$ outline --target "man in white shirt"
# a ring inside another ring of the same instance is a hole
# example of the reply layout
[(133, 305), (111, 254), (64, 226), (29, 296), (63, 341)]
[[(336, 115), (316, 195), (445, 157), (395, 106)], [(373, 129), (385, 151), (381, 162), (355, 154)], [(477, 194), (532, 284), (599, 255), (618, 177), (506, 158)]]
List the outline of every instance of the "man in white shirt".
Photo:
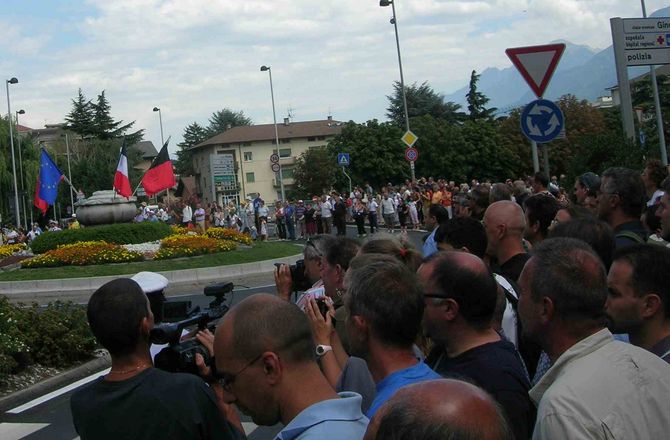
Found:
[(389, 233), (393, 233), (394, 229), (395, 205), (393, 199), (389, 197), (388, 193), (384, 193), (381, 205), (382, 209), (382, 215), (385, 223), (387, 227)]
[(192, 221), (193, 211), (189, 204), (184, 204), (182, 211), (182, 226), (187, 227)]
[(324, 194), (322, 197), (322, 202), (320, 205), (321, 215), (321, 219), (323, 223), (323, 234), (330, 234), (332, 229), (333, 220), (332, 215), (333, 206)]
[(530, 391), (530, 397), (539, 405), (533, 439), (654, 439), (667, 438), (670, 428), (670, 408), (667, 404), (667, 398), (670, 394), (670, 366), (657, 356), (639, 347), (614, 340), (612, 335), (604, 326), (604, 308), (607, 297), (607, 287), (605, 269), (599, 258), (585, 242), (569, 238), (554, 238), (541, 242), (533, 251), (533, 255), (524, 268), (519, 281), (522, 293), (518, 305), (523, 330), (527, 335), (536, 339), (548, 355), (552, 364), (549, 370)]

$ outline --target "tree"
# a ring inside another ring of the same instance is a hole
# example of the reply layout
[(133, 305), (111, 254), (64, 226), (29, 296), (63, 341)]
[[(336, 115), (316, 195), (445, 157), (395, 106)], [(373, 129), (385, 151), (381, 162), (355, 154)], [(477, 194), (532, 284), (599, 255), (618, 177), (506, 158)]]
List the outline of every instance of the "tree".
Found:
[(247, 126), (252, 124), (252, 120), (244, 115), (243, 111), (236, 112), (225, 107), (224, 109), (214, 112), (210, 118), (208, 127), (206, 129), (207, 137), (211, 137), (224, 132), (232, 127), (241, 126)]
[(325, 148), (311, 148), (299, 156), (295, 163), (293, 179), (294, 179), (296, 195), (300, 198), (308, 198), (314, 195), (321, 195), (324, 190), (328, 190), (336, 181), (335, 173), (339, 170), (334, 165), (336, 160), (335, 156)]
[[(353, 182), (363, 182), (367, 181), (375, 187), (390, 182), (400, 182), (410, 177), (410, 170), (404, 158), (404, 146), (400, 140), (403, 130), (391, 122), (380, 123), (376, 120), (371, 120), (361, 124), (350, 121), (344, 125), (341, 133), (330, 141), (327, 148), (333, 160), (331, 167), (336, 168), (335, 158), (337, 153), (345, 152), (350, 154), (351, 164), (348, 171)], [(339, 188), (348, 187), (348, 181), (341, 172), (337, 172), (335, 185)], [(323, 170), (314, 170), (318, 173)]]
[(184, 129), (183, 141), (176, 145), (180, 148), (176, 151), (177, 159), (175, 162), (175, 169), (176, 173), (184, 176), (194, 174), (192, 160), (193, 152), (191, 149), (196, 145), (204, 141), (208, 137), (206, 129), (201, 126), (196, 122), (193, 122)]
[[(125, 135), (127, 131), (131, 129), (134, 124), (134, 121), (124, 125), (122, 121), (115, 121), (111, 115), (111, 106), (105, 95), (104, 89), (98, 96), (95, 104), (86, 98), (81, 89), (79, 89), (77, 98), (72, 100), (73, 107), (70, 113), (66, 116), (67, 128), (78, 134), (85, 139), (92, 137), (103, 140), (113, 139)], [(129, 145), (139, 142), (143, 138), (143, 129), (127, 135), (127, 141)]]
[(72, 111), (64, 118), (67, 124), (67, 128), (82, 136), (87, 136), (92, 134), (94, 124), (93, 121), (94, 114), (91, 103), (84, 95), (80, 87), (79, 89), (77, 98), (72, 99)]
[[(443, 96), (435, 92), (427, 82), (423, 82), (419, 87), (416, 83), (405, 87), (405, 89), (409, 118), (426, 115), (430, 115), (436, 118), (443, 119), (451, 123), (457, 123), (462, 122), (465, 118), (464, 113), (460, 112), (461, 106), (453, 102), (445, 102)], [(387, 116), (393, 123), (404, 128), (405, 124), (404, 109), (402, 95), (402, 89), (400, 83), (396, 81), (393, 86), (394, 90), (393, 94), (387, 96), (389, 103), (387, 110)]]
[[(134, 121), (127, 124), (123, 125), (123, 121), (115, 121), (111, 115), (111, 106), (105, 96), (104, 90), (98, 95), (96, 103), (90, 103), (93, 113), (93, 135), (99, 139), (112, 139), (122, 135), (132, 128)], [(129, 135), (128, 143), (132, 145), (141, 139), (141, 133), (143, 130)]]
[(474, 69), (471, 74), (471, 77), (469, 85), (469, 90), (466, 96), (468, 104), (469, 117), (471, 120), (486, 119), (491, 119), (497, 110), (496, 108), (490, 108), (488, 109), (484, 106), (489, 102), (489, 98), (477, 90), (477, 83), (480, 77)]

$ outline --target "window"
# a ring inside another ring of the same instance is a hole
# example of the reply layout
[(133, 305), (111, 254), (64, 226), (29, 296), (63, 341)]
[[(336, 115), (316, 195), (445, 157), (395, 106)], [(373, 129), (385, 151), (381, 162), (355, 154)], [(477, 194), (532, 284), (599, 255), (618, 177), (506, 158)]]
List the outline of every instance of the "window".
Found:
[(291, 143), (291, 139), (280, 139), (280, 144), (284, 144)]
[(309, 142), (311, 142), (316, 141), (316, 137), (308, 137), (307, 140)]
[(244, 157), (244, 161), (250, 161), (254, 160), (252, 158), (253, 156), (251, 151), (248, 151), (243, 153)]
[(279, 154), (280, 158), (287, 158), (292, 156), (290, 148), (281, 148), (283, 149), (279, 149)]
[(244, 146), (250, 146), (252, 145), (251, 142), (245, 142), (240, 145)]
[(294, 168), (292, 167), (287, 167), (282, 169), (282, 177), (287, 179), (291, 179), (294, 178)]
[(255, 183), (255, 173), (253, 172), (249, 172), (247, 173), (246, 174), (246, 182), (249, 183)]
[(324, 140), (326, 139), (325, 136), (319, 136), (318, 135), (317, 140)]

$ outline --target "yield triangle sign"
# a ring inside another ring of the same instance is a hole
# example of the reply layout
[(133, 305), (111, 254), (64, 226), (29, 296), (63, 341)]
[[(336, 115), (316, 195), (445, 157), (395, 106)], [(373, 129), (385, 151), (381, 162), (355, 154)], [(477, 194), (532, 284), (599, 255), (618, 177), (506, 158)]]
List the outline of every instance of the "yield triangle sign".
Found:
[(538, 98), (542, 97), (549, 83), (557, 65), (565, 49), (565, 44), (560, 43), (547, 45), (512, 48), (508, 48), (505, 52), (515, 66)]

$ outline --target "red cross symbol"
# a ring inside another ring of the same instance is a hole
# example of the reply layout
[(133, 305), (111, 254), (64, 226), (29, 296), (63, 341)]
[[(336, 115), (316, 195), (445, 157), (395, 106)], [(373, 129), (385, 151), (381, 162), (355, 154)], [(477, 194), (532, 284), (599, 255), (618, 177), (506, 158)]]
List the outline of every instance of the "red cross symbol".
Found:
[(665, 40), (663, 36), (661, 35), (659, 35), (657, 39), (658, 44), (661, 46), (663, 46), (665, 42)]

